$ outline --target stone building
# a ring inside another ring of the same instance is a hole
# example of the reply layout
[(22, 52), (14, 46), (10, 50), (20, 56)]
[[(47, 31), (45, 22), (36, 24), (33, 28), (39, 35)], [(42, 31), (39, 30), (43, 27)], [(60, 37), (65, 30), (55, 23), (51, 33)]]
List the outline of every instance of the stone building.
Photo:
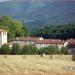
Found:
[(7, 44), (7, 31), (2, 29), (0, 29), (0, 48), (3, 44)]

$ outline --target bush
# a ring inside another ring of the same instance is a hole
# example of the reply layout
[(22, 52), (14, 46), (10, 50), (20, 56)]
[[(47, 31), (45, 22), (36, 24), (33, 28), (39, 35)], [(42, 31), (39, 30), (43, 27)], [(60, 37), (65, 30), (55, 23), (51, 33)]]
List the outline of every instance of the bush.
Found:
[(20, 54), (21, 50), (19, 44), (14, 44), (12, 47), (12, 49), (11, 54), (16, 55)]
[(0, 54), (10, 54), (11, 50), (8, 44), (5, 44), (1, 46), (0, 50)]
[(21, 54), (25, 55), (23, 54), (28, 55), (30, 54), (30, 55), (34, 54), (38, 54), (37, 53), (38, 48), (36, 46), (29, 44), (31, 45), (24, 46), (21, 52)]
[(40, 48), (38, 52), (38, 54), (49, 54), (47, 55), (52, 54), (58, 54), (58, 47), (56, 46), (49, 46), (41, 48)]
[(67, 55), (68, 53), (68, 49), (66, 47), (62, 47), (60, 50), (60, 54), (62, 54)]

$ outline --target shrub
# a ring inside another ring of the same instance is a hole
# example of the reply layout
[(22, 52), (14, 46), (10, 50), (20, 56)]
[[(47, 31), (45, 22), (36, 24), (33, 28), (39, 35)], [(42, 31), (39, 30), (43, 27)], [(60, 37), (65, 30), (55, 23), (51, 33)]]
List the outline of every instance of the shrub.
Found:
[(67, 55), (68, 53), (68, 49), (66, 47), (62, 47), (60, 50), (60, 54), (62, 54)]
[(24, 46), (21, 52), (21, 54), (25, 55), (23, 54), (27, 55), (32, 54), (30, 55), (34, 54), (38, 54), (37, 53), (38, 48), (36, 46), (29, 44), (31, 45)]
[(21, 52), (22, 56), (23, 55), (28, 53), (27, 46), (24, 46)]
[(12, 49), (11, 54), (16, 55), (20, 54), (21, 49), (20, 48), (19, 44), (14, 44), (12, 47)]
[(1, 46), (0, 50), (0, 54), (10, 54), (11, 50), (8, 44), (5, 44)]
[(47, 55), (52, 54), (58, 54), (58, 47), (56, 46), (49, 46), (41, 48), (40, 48), (38, 52), (40, 54), (49, 54)]

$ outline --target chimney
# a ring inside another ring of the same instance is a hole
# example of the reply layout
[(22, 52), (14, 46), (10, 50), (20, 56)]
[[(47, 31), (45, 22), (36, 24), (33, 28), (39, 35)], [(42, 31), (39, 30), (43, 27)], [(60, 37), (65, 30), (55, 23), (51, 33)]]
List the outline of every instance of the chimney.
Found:
[(60, 39), (59, 41), (61, 41)]
[(44, 40), (44, 38), (42, 36), (38, 39), (40, 40)]

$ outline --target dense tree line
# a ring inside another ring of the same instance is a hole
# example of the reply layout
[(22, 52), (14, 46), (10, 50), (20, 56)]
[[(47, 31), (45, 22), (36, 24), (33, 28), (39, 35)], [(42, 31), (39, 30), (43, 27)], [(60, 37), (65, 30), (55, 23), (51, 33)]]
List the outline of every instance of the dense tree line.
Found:
[(38, 54), (59, 54), (59, 51), (58, 46), (49, 46), (41, 48), (40, 48), (38, 52), (40, 53)]
[(10, 49), (9, 45), (5, 44), (1, 46), (0, 50), (0, 54), (4, 54), (3, 55), (5, 54), (10, 55), (8, 54), (13, 55), (42, 55), (43, 54), (50, 55), (55, 54), (53, 55), (60, 54), (64, 55), (63, 54), (65, 55), (69, 53), (68, 52), (67, 48), (62, 47), (59, 51), (58, 46), (49, 46), (41, 48), (38, 49), (35, 45), (30, 45), (32, 44), (28, 45), (27, 45), (22, 48), (19, 48), (21, 47), (17, 44), (14, 44)]
[(7, 30), (8, 32), (8, 40), (10, 40), (14, 38), (15, 37), (23, 36), (27, 36), (28, 32), (26, 27), (20, 22), (12, 19), (12, 18), (8, 16), (4, 16), (0, 18), (0, 28), (3, 29)]
[(55, 25), (51, 26), (47, 26), (41, 27), (37, 29), (35, 29), (37, 30), (33, 32), (32, 36), (43, 36), (45, 38), (49, 38), (53, 39), (51, 38), (58, 39), (64, 39), (75, 38), (75, 24), (67, 24), (65, 25), (61, 25), (53, 26)]

